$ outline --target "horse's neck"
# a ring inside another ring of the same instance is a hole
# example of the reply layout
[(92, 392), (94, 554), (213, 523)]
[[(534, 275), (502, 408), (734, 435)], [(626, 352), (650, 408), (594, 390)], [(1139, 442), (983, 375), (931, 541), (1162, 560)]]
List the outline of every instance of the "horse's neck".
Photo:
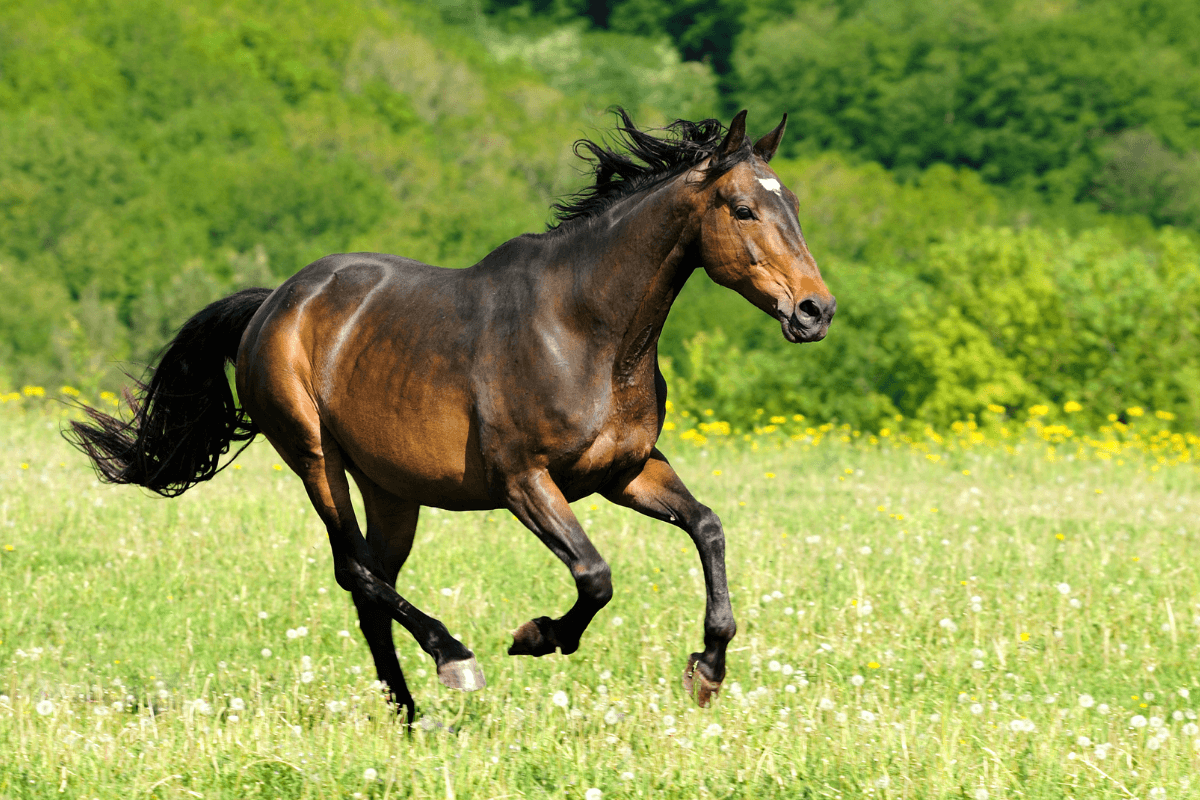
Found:
[(576, 282), (577, 302), (605, 321), (612, 335), (614, 380), (627, 383), (642, 376), (645, 359), (655, 352), (658, 339), (672, 304), (693, 268), (691, 256), (694, 224), (678, 198), (676, 189), (668, 184), (647, 197), (633, 198), (617, 206), (588, 228), (587, 236), (591, 241), (578, 241), (578, 246), (587, 248), (591, 254), (584, 262), (584, 275)]

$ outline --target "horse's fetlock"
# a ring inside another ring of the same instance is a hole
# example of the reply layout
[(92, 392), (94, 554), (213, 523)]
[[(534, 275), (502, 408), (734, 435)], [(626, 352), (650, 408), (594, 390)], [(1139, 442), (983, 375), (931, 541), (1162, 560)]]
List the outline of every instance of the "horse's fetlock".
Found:
[(737, 632), (737, 625), (735, 620), (731, 616), (726, 619), (716, 620), (710, 621), (706, 626), (706, 639), (712, 639), (726, 644), (733, 639)]

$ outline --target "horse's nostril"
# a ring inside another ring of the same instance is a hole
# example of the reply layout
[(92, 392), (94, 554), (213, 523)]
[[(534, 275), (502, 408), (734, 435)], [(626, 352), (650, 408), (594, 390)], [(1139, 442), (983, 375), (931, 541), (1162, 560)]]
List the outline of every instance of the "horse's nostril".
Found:
[(821, 310), (817, 303), (811, 299), (806, 299), (800, 303), (797, 309), (799, 315), (806, 316), (810, 318), (816, 319), (821, 316)]

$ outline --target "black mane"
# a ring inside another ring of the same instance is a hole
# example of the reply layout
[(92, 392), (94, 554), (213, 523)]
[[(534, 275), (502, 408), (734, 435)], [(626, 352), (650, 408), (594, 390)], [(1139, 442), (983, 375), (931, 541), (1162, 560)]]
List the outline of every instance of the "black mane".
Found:
[[(700, 163), (715, 153), (727, 134), (726, 128), (716, 118), (695, 122), (679, 119), (660, 130), (669, 135), (659, 138), (636, 128), (630, 115), (622, 108), (613, 109), (622, 121), (615, 127), (617, 150), (588, 139), (579, 139), (574, 146), (575, 154), (592, 163), (594, 183), (554, 205), (555, 221), (548, 226), (552, 231), (564, 223), (598, 216), (619, 200), (658, 184)], [(751, 156), (750, 140), (746, 138), (740, 148), (731, 155), (711, 164), (708, 168), (709, 175), (719, 175)]]

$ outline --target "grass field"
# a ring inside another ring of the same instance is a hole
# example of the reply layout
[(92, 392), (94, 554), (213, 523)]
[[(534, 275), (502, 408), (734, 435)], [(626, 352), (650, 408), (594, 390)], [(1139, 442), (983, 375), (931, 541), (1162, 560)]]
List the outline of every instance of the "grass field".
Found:
[(703, 596), (696, 555), (684, 533), (596, 500), (576, 503), (576, 512), (613, 569), (616, 593), (572, 657), (512, 658), (504, 654), (513, 629), (532, 616), (562, 614), (575, 595), (565, 568), (508, 514), (426, 512), (398, 589), (473, 647), (490, 685), (466, 695), (441, 688), (430, 661), (398, 627), (396, 644), (423, 716), (410, 737), (381, 703), (350, 599), (334, 582), (325, 534), (292, 474), (259, 442), (217, 479), (172, 502), (98, 484), (83, 458), (61, 442), (58, 414), (11, 401), (0, 410), (0, 798), (207, 798), (632, 798), (1179, 798), (1200, 796), (1200, 558), (1200, 470), (1196, 438), (1157, 435), (1152, 421), (1091, 440), (1037, 421), (1004, 434), (974, 429), (878, 438), (779, 420), (741, 436), (679, 419), (662, 443), (691, 489), (725, 520), (737, 633), (722, 697), (712, 709), (695, 709), (679, 684), (687, 654), (701, 646)]

